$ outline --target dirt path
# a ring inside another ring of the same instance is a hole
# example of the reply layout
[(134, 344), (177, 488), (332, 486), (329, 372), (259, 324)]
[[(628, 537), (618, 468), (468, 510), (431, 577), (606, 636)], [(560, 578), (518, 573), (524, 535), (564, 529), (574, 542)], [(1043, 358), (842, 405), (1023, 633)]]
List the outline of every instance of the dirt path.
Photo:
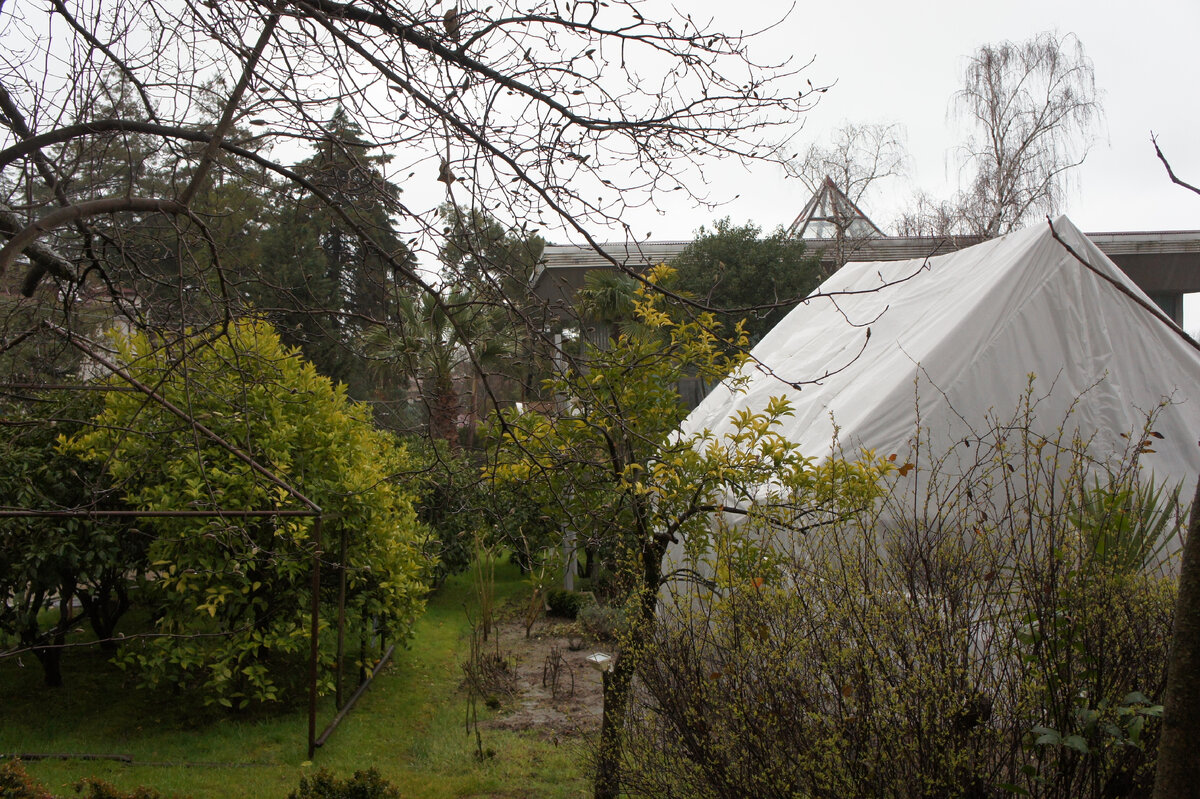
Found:
[[(517, 621), (503, 621), (498, 626), (499, 651), (509, 666), (511, 695), (499, 695), (501, 713), (498, 717), (480, 724), (485, 728), (536, 731), (548, 739), (591, 734), (599, 730), (602, 705), (602, 676), (586, 660), (587, 656), (598, 651), (614, 653), (613, 645), (571, 635), (575, 626), (558, 619), (542, 618), (533, 626), (530, 637), (526, 639), (524, 625)], [(494, 653), (496, 643), (489, 640), (487, 645)]]

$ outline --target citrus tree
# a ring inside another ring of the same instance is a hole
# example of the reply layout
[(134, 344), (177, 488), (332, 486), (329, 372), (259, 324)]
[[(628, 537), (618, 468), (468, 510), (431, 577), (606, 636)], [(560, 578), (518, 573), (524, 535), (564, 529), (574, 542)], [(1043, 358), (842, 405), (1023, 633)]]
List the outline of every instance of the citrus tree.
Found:
[(674, 270), (660, 265), (633, 297), (635, 322), (602, 349), (588, 346), (581, 359), (547, 382), (547, 394), (562, 398), (558, 412), (513, 414), (494, 420), (490, 476), (499, 483), (536, 487), (542, 512), (564, 530), (573, 530), (580, 545), (597, 547), (624, 591), (628, 630), (604, 683), (604, 710), (595, 795), (616, 797), (620, 784), (620, 751), (631, 686), (642, 660), (654, 654), (647, 649), (664, 597), (724, 589), (743, 582), (770, 579), (775, 566), (772, 553), (760, 544), (765, 529), (782, 527), (800, 531), (824, 514), (837, 514), (839, 504), (870, 501), (891, 464), (868, 454), (858, 462), (814, 461), (780, 433), (780, 422), (792, 412), (787, 400), (775, 399), (760, 413), (744, 412), (736, 417), (734, 430), (720, 437), (705, 431), (689, 436), (677, 433), (688, 412), (676, 388), (681, 379), (698, 376), (716, 383), (740, 366), (746, 343), (740, 324), (734, 331), (734, 346), (729, 348), (712, 313), (677, 318), (655, 286), (671, 279)]
[[(125, 649), (121, 659), (149, 684), (165, 683), (201, 689), (208, 701), (230, 706), (281, 699), (309, 642), (312, 555), (337, 566), (337, 542), (344, 534), (348, 619), (385, 626), (393, 635), (405, 635), (421, 605), (429, 559), (422, 552), (423, 527), (416, 521), (410, 491), (390, 478), (409, 469), (409, 454), (396, 440), (372, 427), (368, 410), (346, 398), (345, 388), (320, 375), (263, 322), (239, 322), (219, 334), (168, 342), (140, 334), (115, 342), (129, 373), (318, 504), (325, 513), (324, 545), (314, 540), (314, 518), (293, 516), (198, 516), (148, 519), (153, 536), (148, 548), (149, 573), (141, 594), (156, 618), (154, 634)], [(290, 494), (159, 404), (136, 392), (109, 392), (93, 430), (61, 441), (61, 448), (103, 466), (131, 506), (146, 511), (238, 511), (298, 508)], [(328, 609), (337, 600), (336, 568), (326, 568), (321, 600)], [(322, 627), (336, 615), (322, 611)]]

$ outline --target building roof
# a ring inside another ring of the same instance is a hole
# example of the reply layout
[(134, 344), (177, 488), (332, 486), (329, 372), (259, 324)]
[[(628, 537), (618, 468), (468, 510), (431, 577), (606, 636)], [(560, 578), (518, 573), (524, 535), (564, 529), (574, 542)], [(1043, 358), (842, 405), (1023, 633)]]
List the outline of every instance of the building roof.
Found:
[[(1184, 231), (1136, 231), (1088, 233), (1088, 237), (1147, 294), (1179, 294), (1200, 292), (1200, 230)], [(612, 242), (600, 244), (598, 250), (578, 245), (548, 245), (532, 280), (534, 292), (565, 313), (575, 292), (583, 286), (584, 275), (594, 269), (612, 269), (614, 261), (623, 267), (638, 270), (669, 261), (682, 251), (691, 241)], [(850, 261), (896, 261), (944, 254), (980, 243), (983, 239), (973, 236), (947, 237), (889, 237), (852, 240), (845, 243)], [(829, 239), (804, 238), (809, 251), (823, 253), (832, 243)]]

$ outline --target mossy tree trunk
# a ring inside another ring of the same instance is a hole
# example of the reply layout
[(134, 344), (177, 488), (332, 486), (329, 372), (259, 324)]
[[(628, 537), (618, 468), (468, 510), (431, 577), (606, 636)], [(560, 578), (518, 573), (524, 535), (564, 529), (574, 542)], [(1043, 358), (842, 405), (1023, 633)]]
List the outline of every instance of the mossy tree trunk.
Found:
[(612, 671), (604, 673), (602, 724), (594, 790), (595, 799), (617, 799), (620, 793), (622, 752), (626, 717), (630, 702), (633, 683), (640, 657), (644, 654), (656, 621), (657, 599), (662, 582), (662, 562), (670, 539), (660, 534), (653, 534), (642, 548), (642, 585), (636, 608), (636, 619), (631, 627), (631, 632), (621, 651), (614, 660)]
[(1157, 771), (1153, 799), (1179, 799), (1183, 797), (1200, 797), (1200, 761), (1196, 748), (1200, 735), (1200, 483), (1198, 483), (1183, 551), (1172, 644), (1168, 664), (1168, 672), (1164, 703), (1163, 727), (1158, 749)]

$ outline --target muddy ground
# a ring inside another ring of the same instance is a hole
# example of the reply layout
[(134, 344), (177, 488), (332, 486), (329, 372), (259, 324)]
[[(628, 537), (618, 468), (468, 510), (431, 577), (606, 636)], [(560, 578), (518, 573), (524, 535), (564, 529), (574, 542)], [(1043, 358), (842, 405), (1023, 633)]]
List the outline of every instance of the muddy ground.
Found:
[(484, 701), (494, 706), (499, 701), (499, 716), (480, 724), (481, 728), (535, 731), (550, 740), (596, 733), (599, 729), (602, 705), (602, 675), (585, 660), (588, 656), (598, 651), (615, 654), (614, 644), (598, 641), (580, 634), (577, 626), (562, 619), (542, 616), (531, 629), (531, 635), (527, 639), (523, 621), (511, 617), (497, 624), (497, 637), (491, 638), (483, 645), (485, 654), (493, 657), (498, 653), (504, 664), (500, 671), (507, 672), (491, 682), (492, 689)]

